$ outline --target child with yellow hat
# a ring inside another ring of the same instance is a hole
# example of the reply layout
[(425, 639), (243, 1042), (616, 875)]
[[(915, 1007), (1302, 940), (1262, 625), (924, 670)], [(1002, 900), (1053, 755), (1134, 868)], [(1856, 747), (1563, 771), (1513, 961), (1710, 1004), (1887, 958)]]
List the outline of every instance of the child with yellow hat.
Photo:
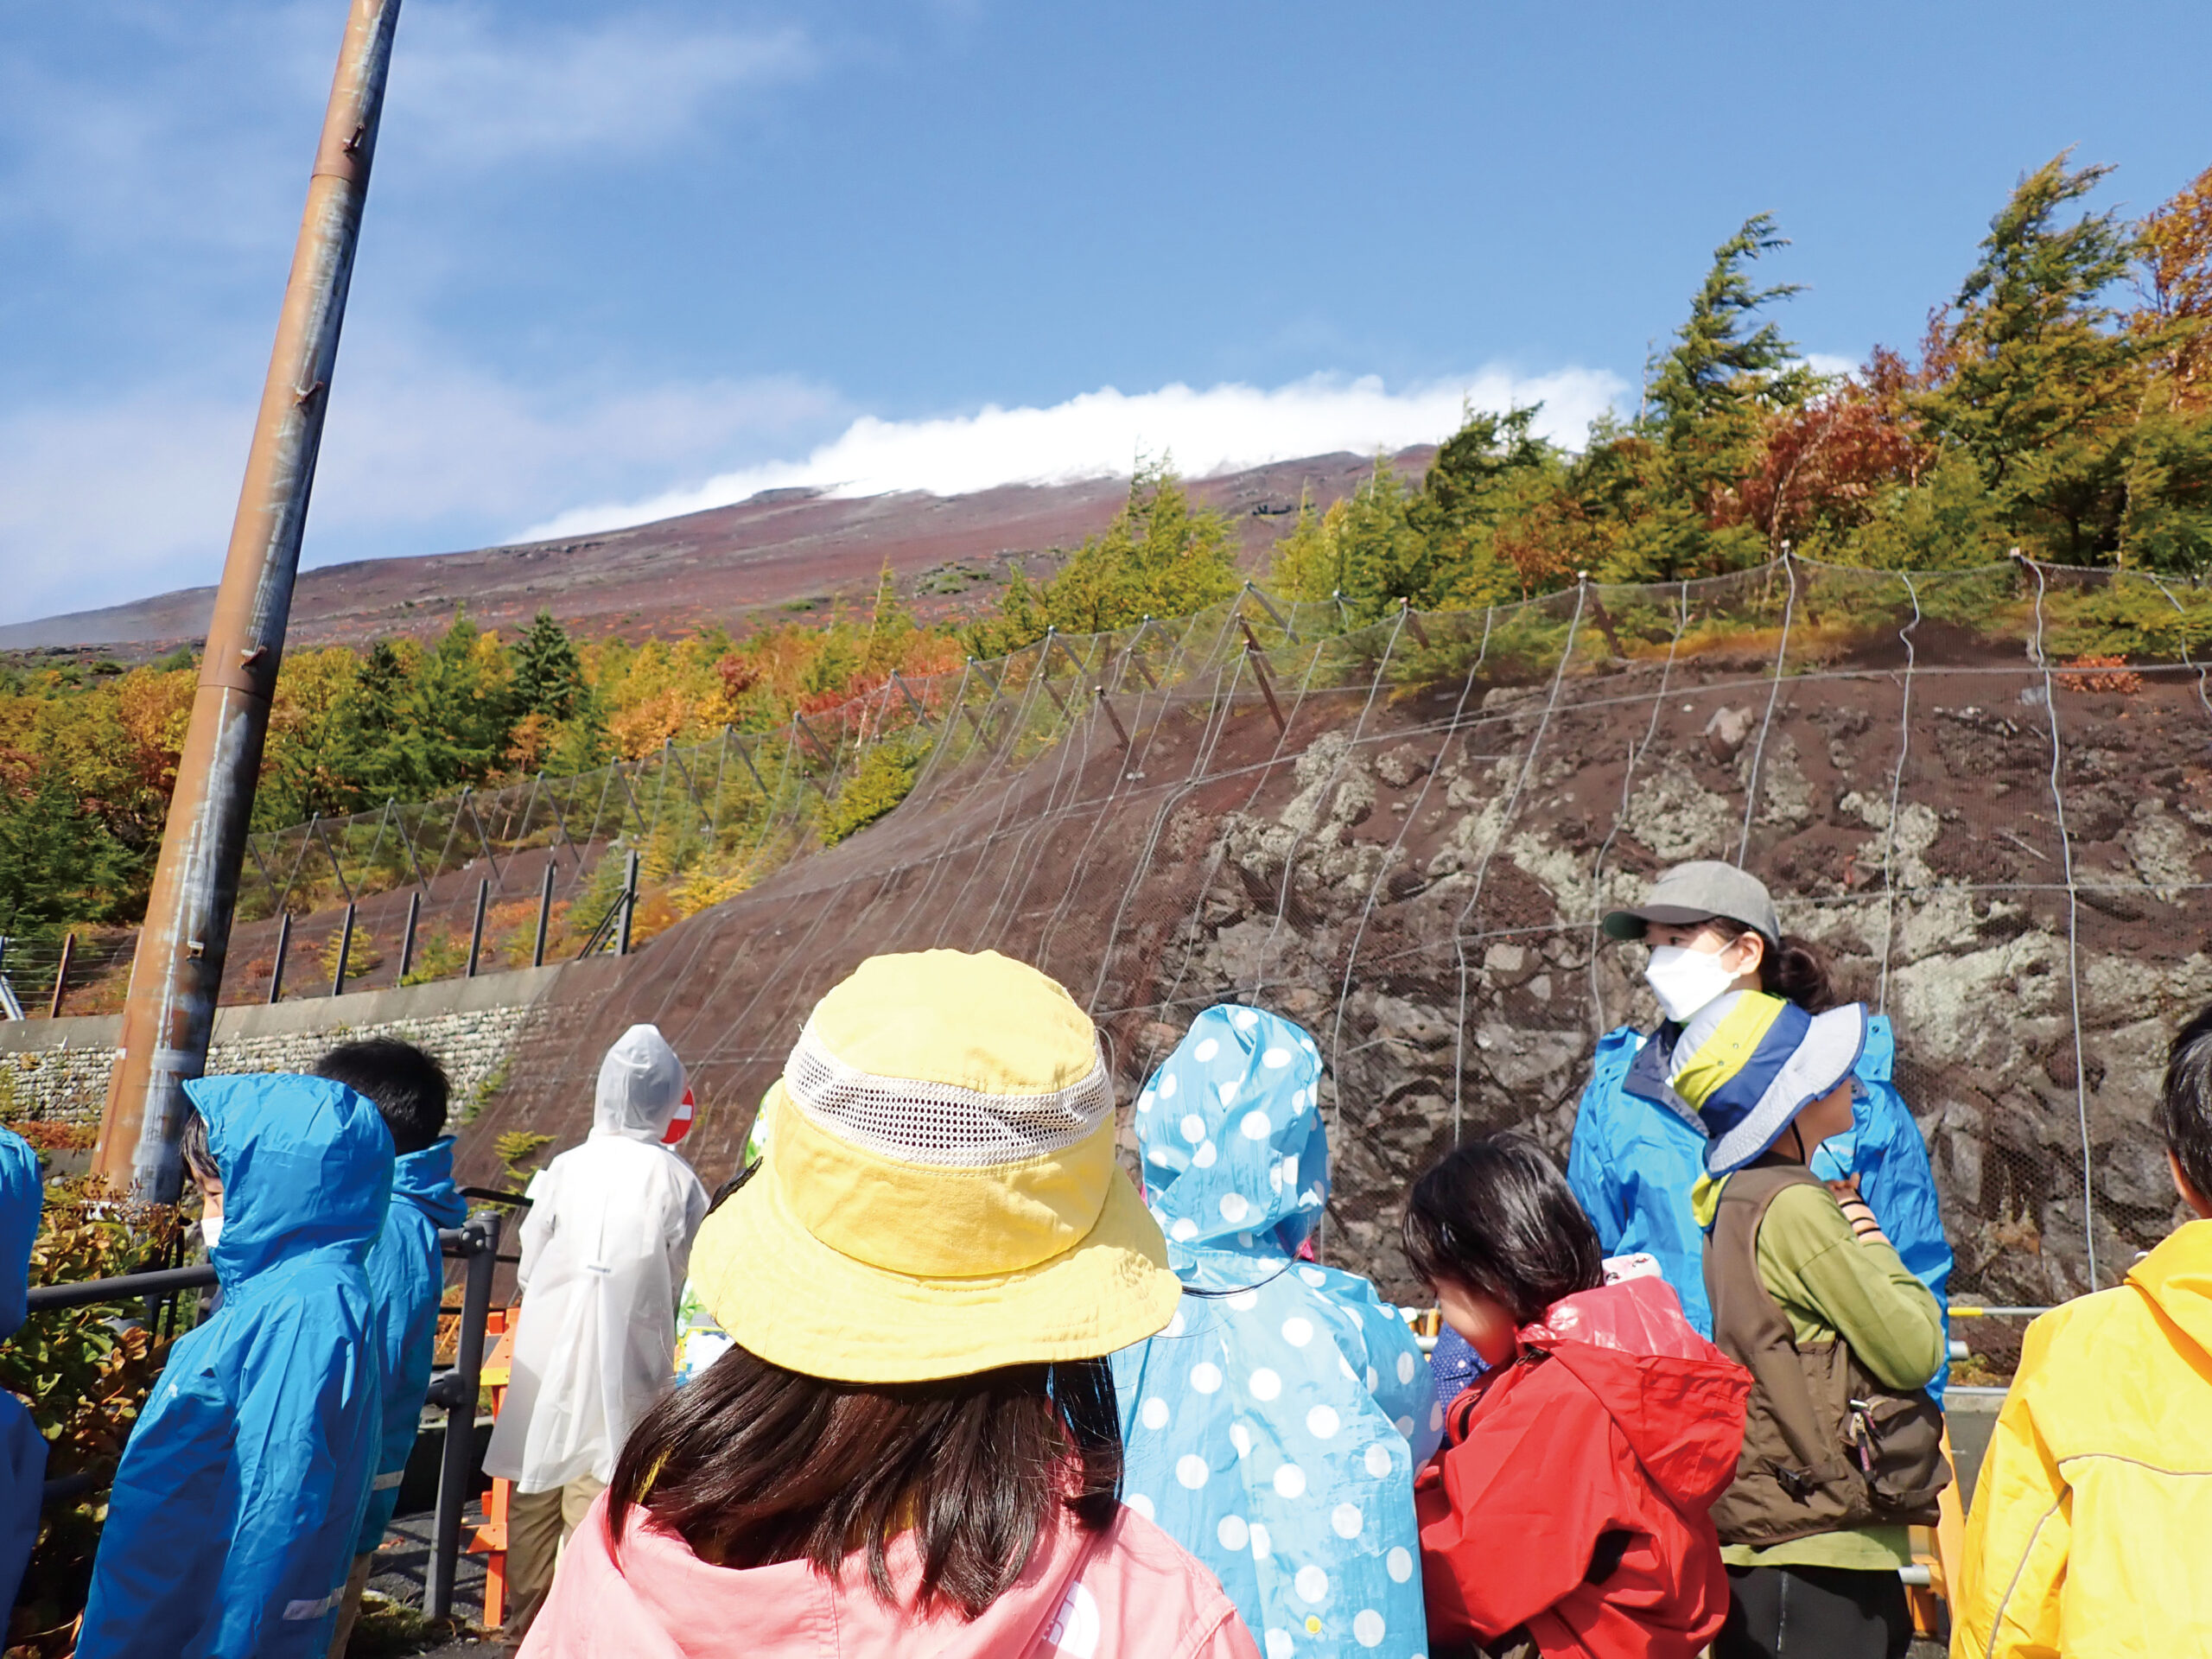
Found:
[(1122, 1446), (1108, 1355), (1166, 1326), (1181, 1295), (1160, 1230), (1115, 1160), (1113, 1088), (1091, 1021), (1054, 981), (1001, 955), (938, 951), (871, 958), (817, 1003), (767, 1102), (773, 1151), (700, 1230), (690, 1264), (696, 1290), (732, 1342), (730, 1351), (646, 1415), (624, 1448), (611, 1485), (569, 1542), (547, 1604), (522, 1650), (527, 1659), (683, 1653), (690, 1659), (882, 1659), (925, 1652), (948, 1659), (1088, 1659), (1113, 1654), (1255, 1659), (1258, 1652), (1217, 1580), (1119, 1498)]

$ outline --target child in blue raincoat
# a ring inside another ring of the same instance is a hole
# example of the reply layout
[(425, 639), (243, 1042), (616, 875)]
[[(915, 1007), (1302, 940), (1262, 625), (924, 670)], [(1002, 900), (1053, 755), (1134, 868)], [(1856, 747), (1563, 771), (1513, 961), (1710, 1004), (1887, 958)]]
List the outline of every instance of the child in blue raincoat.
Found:
[[(47, 1446), (23, 1402), (0, 1391), (0, 1619), (13, 1603), (39, 1530)], [(37, 1154), (20, 1135), (0, 1128), (0, 1338), (11, 1337), (24, 1322), (29, 1258), (35, 1243), (42, 1209), (43, 1190)]]
[(115, 1480), (77, 1650), (78, 1659), (320, 1659), (328, 1647), (379, 1448), (382, 1377), (364, 1262), (386, 1217), (394, 1162), (391, 1138), (373, 1104), (342, 1084), (308, 1077), (258, 1075), (199, 1078), (183, 1085), (194, 1110), (182, 1143), (188, 1167), (208, 1202), (201, 1225), (224, 1294), (219, 1312), (177, 1341), (130, 1439)]
[(1296, 1258), (1326, 1203), (1327, 1146), (1317, 1105), (1320, 1065), (1313, 1041), (1296, 1026), (1249, 1007), (1208, 1009), (1139, 1096), (1135, 1121), (1147, 1200), (1168, 1238), (1169, 1262), (1186, 1287), (1179, 1312), (1163, 1333), (1113, 1357), (1125, 1450), (1124, 1501), (1159, 1525), (1217, 1574), (1268, 1656), (1421, 1652), (1426, 1643), (1412, 1474), (1438, 1447), (1442, 1426), (1426, 1364), (1409, 1328), (1363, 1279)]
[(454, 1140), (443, 1134), (449, 1103), (449, 1081), (438, 1060), (414, 1045), (391, 1038), (370, 1038), (339, 1045), (316, 1062), (315, 1075), (350, 1086), (375, 1104), (393, 1139), (396, 1159), (389, 1211), (365, 1264), (383, 1378), (383, 1413), (378, 1462), (329, 1650), (342, 1655), (364, 1595), (376, 1553), (396, 1510), (402, 1478), (417, 1439), (422, 1410), (431, 1374), (445, 1271), (437, 1233), (463, 1223), (467, 1209), (453, 1180)]

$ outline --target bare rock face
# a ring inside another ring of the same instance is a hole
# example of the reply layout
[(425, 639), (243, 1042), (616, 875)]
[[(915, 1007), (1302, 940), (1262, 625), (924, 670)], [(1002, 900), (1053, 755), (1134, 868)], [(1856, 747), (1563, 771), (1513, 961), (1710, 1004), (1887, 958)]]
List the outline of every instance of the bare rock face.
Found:
[(675, 927), (626, 965), (580, 964), (574, 1046), (518, 1059), (525, 1079), (470, 1129), (474, 1179), (505, 1128), (582, 1127), (573, 1082), (632, 1020), (659, 1020), (702, 1081), (701, 1167), (724, 1169), (814, 997), (868, 953), (939, 946), (1017, 953), (1060, 980), (1103, 1027), (1116, 1077), (1130, 1094), (1205, 1006), (1249, 1001), (1299, 1021), (1318, 1041), (1335, 1173), (1322, 1251), (1402, 1300), (1420, 1296), (1395, 1242), (1407, 1185), (1457, 1141), (1510, 1129), (1564, 1158), (1596, 1041), (1610, 1028), (1656, 1025), (1639, 949), (1606, 942), (1598, 922), (1674, 862), (1739, 856), (1773, 891), (1784, 929), (1827, 951), (1840, 996), (1862, 1001), (1895, 1029), (1895, 1079), (1928, 1144), (1963, 1297), (2034, 1305), (2112, 1282), (2176, 1220), (2151, 1113), (2170, 1033), (2212, 997), (2212, 885), (2203, 884), (2212, 788), (2194, 676), (2146, 674), (2133, 694), (2095, 696), (2057, 681), (2044, 703), (2041, 667), (1961, 630), (1942, 647), (1932, 610), (1910, 682), (1892, 646), (1803, 678), (1770, 648), (1736, 660), (1621, 658), (1554, 674), (1566, 626), (1491, 637), (1483, 678), (1306, 702), (1287, 743), (1263, 707), (1179, 706), (1140, 732), (1148, 779), (1129, 777), (1118, 744), (976, 764), (869, 830)]
[(1721, 765), (1732, 764), (1750, 738), (1756, 724), (1756, 716), (1752, 709), (1724, 707), (1715, 710), (1700, 734), (1713, 760)]
[(1409, 787), (1427, 775), (1432, 766), (1429, 757), (1408, 742), (1379, 755), (1375, 763), (1375, 773), (1392, 788), (1403, 790)]
[[(1326, 1250), (1401, 1297), (1417, 1294), (1395, 1246), (1396, 1211), (1410, 1179), (1459, 1139), (1510, 1128), (1564, 1159), (1595, 1039), (1610, 1026), (1656, 1023), (1637, 953), (1605, 942), (1595, 920), (1674, 862), (1737, 855), (1751, 796), (1749, 861), (1774, 888), (1787, 927), (1828, 952), (1840, 990), (1889, 1018), (1897, 1036), (1897, 1080), (1927, 1137), (1966, 1294), (2037, 1305), (2108, 1282), (2174, 1222), (2174, 1201), (2148, 1111), (2171, 1027), (2212, 995), (2212, 937), (2187, 918), (2212, 809), (2179, 772), (2129, 798), (2120, 781), (2133, 767), (2115, 739), (2088, 747), (2095, 763), (2065, 801), (2082, 891), (2070, 940), (2050, 789), (2049, 733), (2038, 719), (1931, 699), (1916, 712), (1785, 696), (1764, 734), (1752, 707), (1708, 702), (1629, 706), (1610, 725), (1570, 706), (1549, 717), (1527, 688), (1496, 688), (1479, 732), (1440, 741), (1322, 734), (1297, 761), (1287, 792), (1224, 816), (1217, 842), (1224, 863), (1289, 897), (1217, 925), (1178, 995), (1250, 996), (1309, 1024), (1322, 1045), (1337, 1173)], [(2129, 739), (2196, 753), (2202, 741), (2178, 697), (2171, 734), (2154, 740), (2140, 708)]]

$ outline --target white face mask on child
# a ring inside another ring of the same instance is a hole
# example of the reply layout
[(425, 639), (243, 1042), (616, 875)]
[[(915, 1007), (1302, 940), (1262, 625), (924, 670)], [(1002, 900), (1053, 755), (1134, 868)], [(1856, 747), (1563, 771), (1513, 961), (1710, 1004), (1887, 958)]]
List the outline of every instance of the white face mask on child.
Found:
[(1720, 962), (1719, 953), (1701, 951), (1681, 946), (1655, 946), (1644, 975), (1669, 1022), (1683, 1023), (1731, 988), (1737, 976)]
[(219, 1214), (200, 1217), (199, 1227), (207, 1249), (212, 1252), (218, 1243), (223, 1227), (223, 1217)]

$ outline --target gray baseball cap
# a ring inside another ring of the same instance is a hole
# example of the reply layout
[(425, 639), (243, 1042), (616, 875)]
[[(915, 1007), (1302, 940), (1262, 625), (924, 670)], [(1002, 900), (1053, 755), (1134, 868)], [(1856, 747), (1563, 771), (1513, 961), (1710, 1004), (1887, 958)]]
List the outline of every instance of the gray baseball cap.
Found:
[(1678, 866), (1662, 874), (1639, 906), (1609, 912), (1603, 919), (1603, 931), (1615, 940), (1643, 939), (1649, 924), (1685, 925), (1719, 917), (1748, 926), (1777, 946), (1781, 937), (1777, 915), (1767, 888), (1760, 880), (1738, 867), (1718, 861), (1699, 861)]

